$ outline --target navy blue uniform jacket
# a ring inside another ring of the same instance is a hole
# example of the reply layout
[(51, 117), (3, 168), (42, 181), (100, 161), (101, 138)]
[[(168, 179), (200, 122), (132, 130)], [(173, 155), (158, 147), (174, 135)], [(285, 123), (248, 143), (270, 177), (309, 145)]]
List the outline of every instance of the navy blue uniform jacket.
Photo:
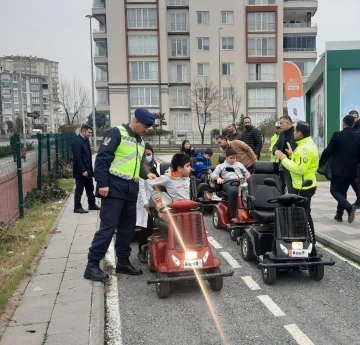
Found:
[[(108, 198), (117, 198), (134, 202), (137, 201), (139, 190), (139, 183), (133, 180), (127, 180), (109, 173), (109, 170), (112, 162), (115, 156), (115, 152), (121, 141), (121, 135), (119, 130), (117, 127), (113, 127), (105, 132), (103, 141), (99, 148), (99, 151), (95, 163), (95, 179), (97, 183), (96, 190), (96, 196), (101, 197), (98, 193), (98, 188), (109, 187), (109, 193)], [(140, 177), (146, 179), (149, 172), (144, 166), (143, 161), (139, 161), (140, 167)], [(129, 136), (136, 138), (138, 144), (142, 141), (141, 137), (134, 134), (128, 125), (122, 125), (127, 129)]]

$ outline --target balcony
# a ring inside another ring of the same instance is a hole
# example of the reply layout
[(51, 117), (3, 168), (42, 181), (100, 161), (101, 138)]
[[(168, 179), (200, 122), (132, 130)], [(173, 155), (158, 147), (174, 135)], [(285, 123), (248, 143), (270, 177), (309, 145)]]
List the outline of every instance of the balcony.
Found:
[(107, 37), (106, 28), (104, 27), (105, 28), (94, 29), (93, 32), (93, 36), (94, 40), (101, 39), (107, 39)]
[(130, 80), (132, 81), (145, 82), (158, 81), (158, 71), (148, 71), (144, 72), (132, 71), (130, 73)]
[(297, 14), (303, 14), (305, 17), (308, 12), (311, 12), (312, 16), (315, 14), (318, 8), (318, 1), (316, 0), (284, 0), (284, 10), (285, 12), (290, 11), (296, 11)]
[(317, 60), (317, 53), (316, 48), (283, 48), (283, 52), (284, 52), (283, 58), (286, 60), (290, 60), (294, 59), (295, 60), (300, 58)]
[(248, 0), (248, 5), (253, 5), (257, 6), (262, 5), (276, 5), (276, 0)]
[(167, 5), (168, 9), (188, 9), (189, 7), (189, 0), (167, 0)]
[(159, 98), (152, 98), (134, 97), (130, 99), (130, 103), (131, 107), (159, 107)]
[(168, 26), (168, 33), (171, 34), (178, 34), (176, 35), (183, 34), (189, 34), (189, 26), (187, 23), (183, 24), (177, 23), (169, 23)]
[(105, 0), (94, 0), (93, 5), (92, 13), (94, 17), (101, 15), (105, 15), (106, 13), (106, 4)]
[(251, 82), (276, 82), (276, 74), (249, 74), (248, 77), (248, 81)]
[(157, 28), (157, 20), (128, 20), (127, 25), (128, 29), (131, 30), (156, 30)]
[(301, 23), (288, 23), (288, 22), (283, 24), (284, 30), (284, 34), (300, 34), (298, 33), (305, 34), (317, 34), (318, 30), (317, 24), (315, 23), (299, 22)]
[(173, 50), (175, 49), (170, 50), (170, 54), (169, 59), (175, 60), (180, 59), (180, 60), (185, 59), (190, 59), (190, 51), (189, 49), (184, 47), (185, 48), (179, 49)]
[(181, 84), (189, 84), (190, 82), (190, 78), (191, 78), (190, 74), (173, 74), (171, 75), (170, 76), (170, 83)]

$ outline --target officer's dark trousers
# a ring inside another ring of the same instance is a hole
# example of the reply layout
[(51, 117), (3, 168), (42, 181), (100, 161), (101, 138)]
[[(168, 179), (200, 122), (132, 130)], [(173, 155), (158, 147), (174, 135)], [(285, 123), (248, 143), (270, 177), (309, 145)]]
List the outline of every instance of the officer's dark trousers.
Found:
[(95, 206), (94, 186), (93, 182), (93, 178), (86, 178), (82, 179), (76, 179), (76, 187), (74, 195), (74, 209), (77, 209), (82, 208), (81, 199), (83, 192), (84, 188), (85, 188), (88, 200), (89, 207), (90, 206)]
[(118, 258), (127, 258), (130, 256), (131, 250), (130, 244), (135, 233), (136, 221), (136, 201), (129, 201), (117, 198), (108, 198), (102, 198), (100, 214), (100, 229), (96, 232), (89, 251), (88, 258), (90, 260), (99, 261), (103, 259), (108, 249), (116, 228), (117, 230), (115, 245), (115, 250)]
[(230, 185), (231, 182), (227, 181), (229, 182), (224, 183), (223, 186), (223, 190), (227, 193), (228, 197), (228, 201), (230, 212), (230, 219), (235, 218), (236, 216), (237, 205), (238, 193), (238, 188), (239, 187)]

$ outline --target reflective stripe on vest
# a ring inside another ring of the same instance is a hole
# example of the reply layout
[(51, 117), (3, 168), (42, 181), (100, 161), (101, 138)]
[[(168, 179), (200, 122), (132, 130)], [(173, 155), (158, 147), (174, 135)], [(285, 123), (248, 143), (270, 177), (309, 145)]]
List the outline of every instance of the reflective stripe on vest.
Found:
[(115, 152), (115, 155), (110, 167), (109, 172), (114, 175), (122, 178), (128, 180), (133, 180), (138, 181), (140, 170), (140, 166), (145, 149), (143, 141), (137, 142), (136, 138), (129, 136), (128, 132), (124, 126), (118, 126), (121, 136), (121, 141)]

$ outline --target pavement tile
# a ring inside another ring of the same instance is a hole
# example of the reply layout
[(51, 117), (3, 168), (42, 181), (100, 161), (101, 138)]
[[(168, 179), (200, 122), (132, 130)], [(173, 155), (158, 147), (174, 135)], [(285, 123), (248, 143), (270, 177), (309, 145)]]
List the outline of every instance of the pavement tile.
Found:
[(66, 333), (62, 334), (49, 335), (45, 341), (45, 345), (88, 345), (89, 332), (85, 331), (87, 332)]
[(39, 275), (33, 278), (28, 285), (23, 296), (27, 297), (32, 296), (36, 296), (52, 294), (57, 294), (60, 286), (63, 275), (62, 273), (54, 273), (56, 274)]
[(70, 302), (58, 303), (55, 306), (50, 324), (48, 330), (48, 335), (67, 333), (88, 331), (90, 322), (90, 318), (91, 298), (85, 301)]
[(344, 242), (360, 251), (360, 239), (356, 239), (356, 238), (352, 240), (345, 240)]
[(69, 280), (63, 280), (59, 292), (57, 303), (67, 302), (86, 301), (92, 293), (93, 287), (92, 282), (81, 278), (83, 279)]
[(335, 230), (331, 227), (316, 221), (315, 220), (314, 225), (315, 231), (328, 232), (334, 231)]
[(39, 324), (35, 324), (23, 326), (8, 327), (6, 330), (0, 343), (0, 345), (39, 345), (43, 344), (45, 336), (48, 323), (41, 323)]
[(87, 264), (87, 261), (76, 261), (69, 263), (72, 265), (67, 266), (66, 269), (65, 273), (63, 277), (63, 280), (76, 280), (83, 279), (84, 272)]
[(349, 235), (338, 230), (333, 230), (331, 231), (325, 231), (324, 233), (328, 236), (342, 242), (351, 241), (357, 239), (351, 235)]
[[(67, 261), (69, 263), (73, 261), (82, 261), (87, 262), (88, 258), (88, 254), (82, 253), (84, 254), (70, 254)], [(90, 247), (90, 243), (91, 244), (90, 242), (88, 246)]]
[(10, 321), (9, 326), (13, 326), (44, 323), (50, 321), (52, 312), (54, 307), (55, 299), (56, 301), (57, 294), (48, 295), (23, 297), (21, 304), (16, 310)]
[(55, 259), (45, 259), (41, 260), (39, 265), (37, 268), (37, 270), (40, 275), (54, 273), (61, 273), (65, 271), (67, 260), (66, 258), (59, 258)]

